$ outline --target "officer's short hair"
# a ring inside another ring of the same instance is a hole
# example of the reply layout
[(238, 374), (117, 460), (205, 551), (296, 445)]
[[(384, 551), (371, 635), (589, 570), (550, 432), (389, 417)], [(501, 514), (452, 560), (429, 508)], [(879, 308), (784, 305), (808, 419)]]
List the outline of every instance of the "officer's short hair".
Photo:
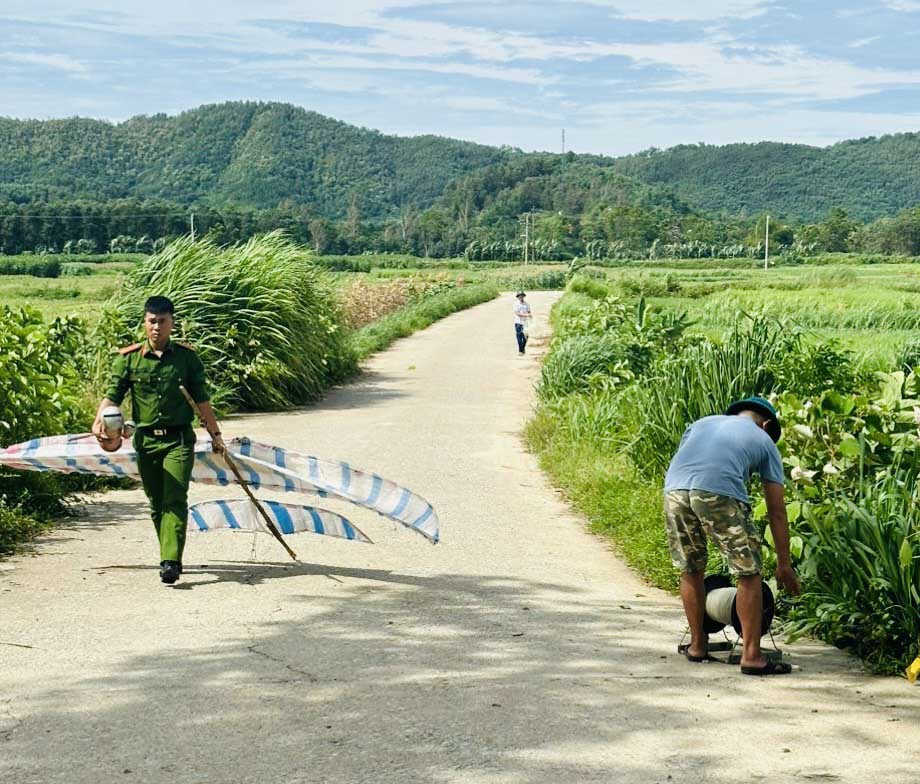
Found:
[(171, 300), (164, 296), (151, 296), (146, 301), (144, 307), (145, 313), (149, 313), (155, 315), (174, 315), (174, 305)]

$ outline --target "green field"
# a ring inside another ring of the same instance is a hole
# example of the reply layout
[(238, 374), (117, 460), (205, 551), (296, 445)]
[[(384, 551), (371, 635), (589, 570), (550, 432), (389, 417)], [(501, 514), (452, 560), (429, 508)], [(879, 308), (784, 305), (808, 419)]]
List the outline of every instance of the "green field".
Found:
[(620, 268), (612, 270), (589, 268), (588, 272), (614, 284), (622, 297), (644, 294), (650, 305), (664, 311), (685, 311), (694, 322), (689, 331), (713, 337), (718, 336), (735, 323), (740, 313), (763, 313), (785, 319), (818, 337), (837, 340), (874, 366), (887, 368), (895, 362), (901, 347), (920, 332), (920, 264), (833, 265), (816, 267), (798, 266), (741, 269), (721, 267), (718, 262), (712, 262), (700, 269), (688, 269), (681, 261), (669, 264), (643, 265), (641, 270)]
[[(651, 306), (666, 311), (685, 311), (694, 322), (690, 331), (716, 337), (735, 322), (739, 313), (762, 312), (781, 317), (821, 337), (835, 339), (874, 366), (887, 367), (896, 361), (900, 349), (920, 331), (920, 263), (803, 265), (772, 268), (766, 271), (749, 263), (739, 269), (737, 262), (701, 261), (639, 262), (614, 268), (588, 267), (580, 273), (612, 283), (621, 296), (644, 295)], [(361, 279), (371, 284), (397, 279), (460, 280), (470, 283), (493, 283), (504, 290), (564, 287), (566, 264), (467, 263), (462, 260), (427, 260), (390, 255), (351, 257), (317, 257), (341, 288)], [(0, 275), (0, 303), (15, 307), (30, 305), (49, 317), (64, 316), (91, 317), (118, 288), (120, 276), (133, 266), (131, 261), (120, 260), (112, 263), (93, 263), (91, 275), (36, 278), (26, 275)], [(340, 269), (351, 265), (361, 271)]]

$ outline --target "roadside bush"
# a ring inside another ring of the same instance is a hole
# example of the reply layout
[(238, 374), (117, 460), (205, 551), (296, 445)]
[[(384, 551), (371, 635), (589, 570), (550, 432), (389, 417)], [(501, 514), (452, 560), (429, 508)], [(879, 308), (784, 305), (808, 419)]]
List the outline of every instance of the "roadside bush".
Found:
[(603, 282), (583, 276), (583, 270), (580, 270), (570, 281), (566, 289), (567, 292), (584, 294), (584, 295), (593, 299), (603, 300), (612, 295), (613, 291), (611, 287)]
[[(42, 436), (87, 430), (92, 418), (92, 411), (78, 361), (85, 338), (80, 323), (72, 319), (58, 319), (46, 324), (35, 310), (14, 310), (5, 307), (0, 310), (0, 376), (4, 380), (0, 387), (0, 443), (4, 446)], [(16, 544), (43, 529), (45, 520), (63, 511), (63, 501), (67, 493), (87, 483), (83, 478), (0, 469), (0, 553), (10, 552)]]
[(210, 239), (181, 238), (134, 268), (103, 313), (94, 341), (97, 346), (97, 384), (103, 382), (111, 360), (110, 349), (139, 339), (144, 300), (151, 295), (166, 295), (176, 304), (176, 339), (190, 342), (199, 352), (208, 370), (214, 402), (225, 409), (264, 410), (282, 409), (314, 399), (331, 384), (347, 376), (354, 364), (348, 353), (331, 282), (312, 262), (312, 255), (294, 244), (279, 231), (222, 249)]
[(856, 496), (839, 493), (822, 503), (806, 506), (805, 519), (799, 527), (807, 538), (799, 568), (804, 586), (803, 595), (794, 606), (789, 630), (793, 635), (812, 634), (856, 653), (875, 671), (891, 674), (902, 672), (916, 654), (920, 639), (920, 523), (917, 464), (887, 472), (880, 480), (864, 482)]
[(26, 514), (19, 509), (9, 508), (4, 500), (0, 499), (0, 556), (8, 555), (16, 551), (22, 543), (34, 538), (49, 527), (50, 523), (46, 520), (39, 520)]
[(79, 277), (92, 276), (96, 271), (95, 265), (88, 263), (71, 262), (61, 264), (61, 277)]

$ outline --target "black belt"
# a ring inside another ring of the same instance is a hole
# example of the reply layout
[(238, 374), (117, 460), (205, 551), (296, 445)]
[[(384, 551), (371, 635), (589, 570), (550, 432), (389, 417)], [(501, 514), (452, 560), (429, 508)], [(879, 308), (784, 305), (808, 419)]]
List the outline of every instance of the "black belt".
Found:
[(171, 425), (159, 427), (147, 426), (137, 428), (137, 432), (146, 435), (157, 437), (165, 437), (185, 432), (193, 426), (189, 425)]

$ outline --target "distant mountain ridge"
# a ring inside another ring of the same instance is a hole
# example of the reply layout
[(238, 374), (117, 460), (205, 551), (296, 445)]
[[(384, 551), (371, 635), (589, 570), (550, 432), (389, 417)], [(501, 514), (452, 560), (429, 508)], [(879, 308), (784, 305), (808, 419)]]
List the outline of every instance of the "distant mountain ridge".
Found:
[(823, 219), (832, 207), (843, 207), (854, 217), (867, 221), (894, 214), (906, 208), (920, 204), (920, 133), (904, 133), (841, 142), (825, 148), (770, 142), (718, 146), (706, 145), (683, 145), (659, 151), (654, 150), (619, 158), (613, 165), (616, 170), (650, 184), (672, 187), (676, 194), (699, 209), (714, 213), (754, 215), (771, 210), (793, 220), (809, 222)]
[(336, 218), (345, 216), (351, 206), (370, 218), (391, 214), (406, 205), (424, 208), (440, 196), (449, 182), (469, 172), (502, 160), (508, 153), (491, 147), (434, 136), (402, 138), (352, 126), (288, 104), (247, 102), (208, 105), (171, 117), (162, 114), (136, 117), (119, 124), (81, 118), (41, 121), (0, 119), (0, 198), (19, 202), (70, 199), (160, 198), (183, 204), (198, 203), (216, 207), (232, 203), (266, 209), (284, 202), (310, 205), (318, 214)]
[[(435, 136), (397, 137), (350, 125), (286, 103), (230, 102), (199, 107), (175, 116), (157, 115), (136, 117), (119, 124), (80, 118), (44, 121), (0, 119), (0, 201), (39, 202), (61, 199), (109, 200), (123, 198), (158, 198), (186, 205), (273, 207), (283, 204), (307, 205), (316, 215), (340, 219), (354, 213), (367, 220), (391, 216), (408, 207), (424, 209), (467, 187), (490, 188), (497, 183), (490, 173), (527, 157), (546, 159), (546, 153), (527, 153)], [(685, 145), (615, 158), (569, 154), (566, 159), (589, 165), (578, 180), (566, 179), (567, 203), (583, 202), (571, 190), (582, 187), (592, 194), (608, 191), (611, 173), (632, 178), (674, 196), (694, 209), (717, 214), (752, 216), (768, 210), (793, 222), (821, 220), (832, 207), (844, 207), (852, 216), (869, 221), (920, 204), (920, 134), (908, 133), (843, 142), (827, 148), (769, 142), (724, 145)], [(486, 192), (476, 195), (481, 208), (498, 194)], [(547, 198), (534, 196), (535, 203), (547, 203)]]

